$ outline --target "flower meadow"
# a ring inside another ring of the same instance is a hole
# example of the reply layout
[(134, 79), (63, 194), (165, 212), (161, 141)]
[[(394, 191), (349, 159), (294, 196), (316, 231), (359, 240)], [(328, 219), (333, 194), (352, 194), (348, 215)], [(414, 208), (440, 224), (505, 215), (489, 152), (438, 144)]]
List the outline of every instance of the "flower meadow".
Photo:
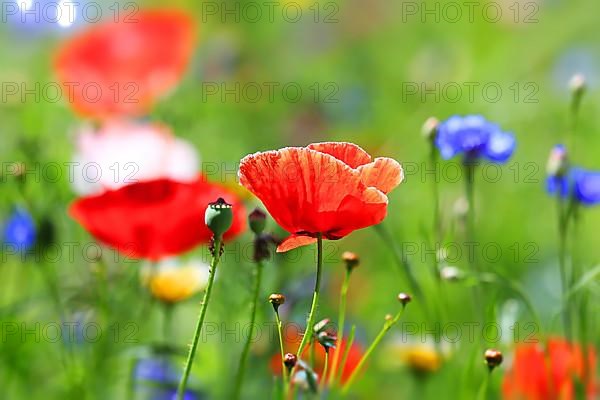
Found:
[[(58, 2), (37, 0), (3, 3), (0, 36), (1, 115), (0, 226), (0, 399), (122, 399), (145, 400), (259, 399), (339, 399), (600, 400), (599, 351), (600, 250), (597, 245), (600, 193), (598, 98), (599, 58), (595, 17), (586, 10), (592, 1), (479, 2), (465, 15), (462, 3), (361, 1), (195, 2)], [(492, 7), (499, 10), (494, 19), (485, 11)]]

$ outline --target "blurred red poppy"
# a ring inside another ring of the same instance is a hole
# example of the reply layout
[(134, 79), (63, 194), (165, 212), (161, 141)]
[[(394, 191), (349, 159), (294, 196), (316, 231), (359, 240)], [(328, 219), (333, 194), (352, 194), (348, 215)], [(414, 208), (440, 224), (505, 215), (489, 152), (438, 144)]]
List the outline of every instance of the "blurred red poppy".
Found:
[(100, 195), (80, 198), (71, 205), (70, 214), (98, 240), (116, 249), (127, 257), (157, 260), (170, 256), (177, 255), (189, 250), (201, 243), (208, 243), (212, 235), (204, 222), (204, 215), (207, 205), (220, 197), (233, 204), (234, 216), (233, 225), (224, 237), (230, 239), (243, 231), (245, 227), (246, 214), (244, 206), (233, 193), (216, 184), (208, 182), (201, 176), (195, 182), (189, 183), (162, 179), (131, 184), (116, 190), (109, 190)]
[(555, 400), (596, 399), (598, 394), (595, 380), (596, 366), (596, 354), (593, 348), (589, 347), (585, 355), (579, 344), (573, 344), (561, 338), (550, 338), (545, 349), (537, 344), (519, 344), (515, 351), (512, 367), (505, 375), (502, 388), (504, 400)]
[(67, 41), (58, 51), (54, 66), (59, 79), (65, 88), (64, 92), (69, 94), (68, 100), (77, 112), (85, 116), (100, 119), (123, 116), (137, 116), (146, 113), (157, 98), (173, 88), (179, 81), (187, 65), (192, 53), (194, 44), (194, 25), (191, 17), (181, 11), (167, 10), (139, 11), (117, 22), (101, 23)]
[[(348, 353), (348, 358), (341, 374), (341, 382), (345, 383), (357, 366), (363, 355), (363, 348), (354, 341)], [(306, 361), (310, 360), (311, 346), (314, 350), (314, 363), (313, 370), (320, 378), (324, 369), (325, 355), (325, 351), (320, 343), (314, 343), (310, 346), (307, 346), (303, 351), (303, 356), (300, 358)], [(290, 326), (284, 332), (284, 351), (294, 353), (295, 355), (302, 339), (302, 335)], [(271, 370), (276, 374), (281, 374), (282, 368), (281, 355), (278, 353), (272, 356), (270, 363)], [(341, 342), (340, 350), (340, 354), (344, 354), (347, 344), (345, 337)], [(333, 348), (330, 352), (330, 362), (335, 350)]]
[(388, 200), (386, 194), (402, 182), (403, 176), (402, 166), (391, 158), (377, 158), (373, 161), (370, 155), (355, 144), (341, 142), (314, 143), (305, 148), (291, 147), (275, 151), (251, 154), (242, 159), (239, 171), (240, 183), (258, 197), (278, 224), (292, 234), (278, 248), (279, 253), (301, 246), (314, 243), (319, 232), (324, 238), (333, 240), (341, 238), (356, 230), (380, 223), (386, 217)]

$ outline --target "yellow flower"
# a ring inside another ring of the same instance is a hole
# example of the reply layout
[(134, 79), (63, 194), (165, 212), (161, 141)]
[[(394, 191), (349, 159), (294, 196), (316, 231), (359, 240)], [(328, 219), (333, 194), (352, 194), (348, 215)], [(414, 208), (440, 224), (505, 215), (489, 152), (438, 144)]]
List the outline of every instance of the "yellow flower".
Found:
[(414, 345), (416, 346), (407, 347), (402, 355), (405, 364), (415, 371), (423, 373), (431, 373), (437, 371), (441, 365), (441, 357), (435, 349), (426, 345)]
[(415, 372), (424, 374), (436, 372), (441, 367), (444, 356), (434, 345), (428, 342), (411, 342), (407, 343), (400, 340), (392, 340), (388, 345), (388, 351), (386, 351), (387, 356), (385, 360), (387, 365), (391, 368), (395, 368), (401, 365), (408, 367)]
[(152, 295), (159, 300), (168, 303), (174, 303), (186, 300), (204, 289), (208, 281), (208, 266), (200, 262), (191, 262), (181, 265), (174, 261), (162, 262), (152, 273), (147, 271), (142, 273), (142, 280), (145, 281)]

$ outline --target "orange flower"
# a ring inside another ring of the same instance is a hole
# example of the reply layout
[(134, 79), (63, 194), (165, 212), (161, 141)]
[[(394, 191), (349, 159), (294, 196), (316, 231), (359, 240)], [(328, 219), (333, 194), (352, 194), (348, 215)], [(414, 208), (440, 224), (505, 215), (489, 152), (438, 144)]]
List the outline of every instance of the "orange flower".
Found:
[(140, 11), (130, 18), (125, 18), (121, 21), (101, 23), (72, 38), (59, 49), (55, 62), (55, 70), (67, 93), (75, 111), (85, 116), (100, 119), (118, 116), (136, 116), (145, 114), (157, 98), (172, 89), (179, 81), (192, 54), (194, 42), (194, 27), (192, 19), (185, 13), (172, 10)]
[(278, 224), (293, 234), (280, 244), (277, 251), (282, 252), (315, 242), (317, 234), (321, 234), (324, 238), (332, 240), (340, 239), (353, 231), (380, 223), (386, 217), (388, 200), (386, 194), (401, 183), (403, 179), (403, 170), (399, 163), (389, 158), (378, 158), (374, 159), (356, 144), (340, 142), (329, 142), (312, 144), (304, 148), (292, 147), (249, 155), (242, 159), (239, 172), (240, 183), (257, 196)]
[(561, 338), (550, 338), (545, 349), (536, 344), (519, 344), (516, 349), (512, 366), (504, 378), (502, 390), (504, 400), (576, 400), (577, 385), (581, 385), (582, 389), (586, 394), (586, 399), (594, 400), (597, 393), (595, 380), (596, 354), (592, 347), (588, 348), (587, 354), (584, 354), (579, 344), (572, 344)]

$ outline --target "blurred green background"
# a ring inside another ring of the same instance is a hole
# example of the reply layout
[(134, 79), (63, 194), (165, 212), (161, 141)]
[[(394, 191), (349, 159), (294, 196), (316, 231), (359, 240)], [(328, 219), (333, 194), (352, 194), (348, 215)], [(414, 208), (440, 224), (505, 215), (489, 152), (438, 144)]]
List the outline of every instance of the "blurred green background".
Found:
[[(536, 306), (543, 323), (536, 332), (558, 332), (558, 295), (555, 204), (544, 190), (546, 158), (552, 145), (563, 141), (568, 130), (569, 80), (574, 73), (584, 73), (589, 86), (581, 107), (574, 162), (590, 168), (598, 168), (600, 51), (595, 0), (558, 0), (477, 2), (471, 10), (464, 2), (357, 0), (322, 2), (301, 0), (276, 3), (272, 19), (264, 2), (153, 1), (135, 3), (142, 7), (168, 6), (186, 9), (195, 16), (199, 29), (197, 49), (183, 82), (148, 117), (171, 126), (175, 134), (192, 142), (201, 154), (203, 168), (211, 180), (234, 182), (238, 161), (248, 153), (327, 140), (354, 141), (375, 156), (391, 156), (405, 165), (406, 181), (390, 195), (389, 215), (385, 223), (400, 249), (406, 250), (428, 298), (419, 300), (436, 302), (443, 299), (428, 277), (432, 206), (431, 179), (425, 169), (429, 148), (419, 130), (430, 115), (443, 119), (455, 114), (480, 113), (516, 135), (518, 144), (514, 157), (502, 168), (480, 169), (476, 179), (476, 232), (479, 249), (490, 243), (503, 252), (500, 257), (477, 256), (482, 268), (496, 271), (522, 285)], [(138, 283), (139, 263), (110, 265), (106, 281), (83, 255), (80, 247), (92, 239), (66, 214), (67, 205), (75, 198), (65, 173), (56, 181), (43, 176), (44, 164), (71, 162), (76, 128), (82, 124), (64, 101), (52, 102), (43, 96), (5, 96), (4, 85), (0, 113), (0, 155), (3, 165), (0, 195), (0, 220), (7, 218), (15, 204), (25, 200), (39, 227), (49, 234), (38, 244), (37, 253), (25, 257), (3, 254), (0, 270), (0, 314), (3, 326), (0, 348), (0, 385), (3, 399), (82, 398), (82, 393), (70, 390), (70, 382), (86, 379), (86, 398), (125, 399), (133, 360), (161, 339), (162, 310)], [(319, 317), (337, 316), (338, 286), (344, 271), (338, 255), (348, 249), (360, 255), (362, 263), (352, 278), (347, 319), (358, 325), (358, 339), (365, 347), (378, 331), (386, 313), (397, 310), (396, 293), (410, 289), (393, 256), (374, 229), (366, 229), (326, 246), (326, 279)], [(472, 367), (473, 349), (468, 346), (455, 346), (439, 371), (424, 377), (391, 360), (396, 353), (379, 348), (355, 389), (355, 398), (426, 399), (475, 397), (484, 368)], [(0, 82), (24, 83), (28, 89), (57, 80), (50, 67), (56, 45), (86, 24), (67, 29), (27, 29), (2, 21), (0, 40)], [(251, 242), (248, 232), (226, 253), (207, 320), (231, 328), (246, 321), (253, 264), (234, 250)], [(298, 303), (285, 318), (301, 324), (308, 309), (314, 271), (314, 253), (305, 249), (299, 256), (276, 256), (267, 266), (262, 293), (294, 293)], [(214, 398), (226, 398), (243, 342), (216, 334), (201, 343), (194, 368), (195, 386)], [(38, 337), (6, 334), (8, 325), (25, 323), (28, 328), (58, 320), (51, 296), (60, 297), (64, 315), (98, 322), (103, 334), (101, 339), (72, 346)], [(263, 336), (251, 355), (245, 398), (269, 398), (273, 382), (268, 363), (278, 343)], [(442, 164), (441, 201), (447, 243), (462, 245), (462, 223), (454, 208), (464, 188), (447, 164)], [(514, 292), (500, 285), (489, 285), (489, 299), (500, 321), (530, 322), (532, 318)], [(446, 282), (443, 300), (447, 311), (441, 322), (472, 322), (469, 288), (460, 283)], [(585, 267), (594, 266), (600, 255), (596, 240), (599, 212), (586, 209), (577, 243)], [(171, 343), (183, 348), (190, 339), (198, 307), (198, 298), (176, 308)], [(4, 166), (21, 161), (43, 172), (18, 181)], [(418, 300), (405, 316), (406, 322), (429, 323)], [(509, 352), (515, 339), (506, 328), (496, 346)], [(272, 320), (269, 303), (264, 302), (259, 309), (259, 322)], [(63, 253), (51, 258), (43, 244), (56, 243)], [(465, 247), (451, 265), (466, 269)], [(302, 88), (298, 101), (282, 87)], [(207, 249), (200, 248), (184, 257), (207, 256)], [(80, 243), (69, 258), (65, 243)], [(113, 2), (104, 2), (100, 8), (109, 16)], [(590, 333), (598, 342), (597, 327), (591, 319)], [(264, 14), (258, 19), (249, 7), (259, 8)], [(108, 295), (103, 297), (100, 282), (106, 282)], [(275, 85), (273, 98), (268, 95), (267, 85)], [(255, 86), (263, 89), (255, 102)], [(234, 12), (223, 15), (224, 6)], [(592, 301), (592, 314), (599, 309)], [(131, 332), (132, 344), (124, 339)], [(303, 15), (295, 22), (297, 9)]]

